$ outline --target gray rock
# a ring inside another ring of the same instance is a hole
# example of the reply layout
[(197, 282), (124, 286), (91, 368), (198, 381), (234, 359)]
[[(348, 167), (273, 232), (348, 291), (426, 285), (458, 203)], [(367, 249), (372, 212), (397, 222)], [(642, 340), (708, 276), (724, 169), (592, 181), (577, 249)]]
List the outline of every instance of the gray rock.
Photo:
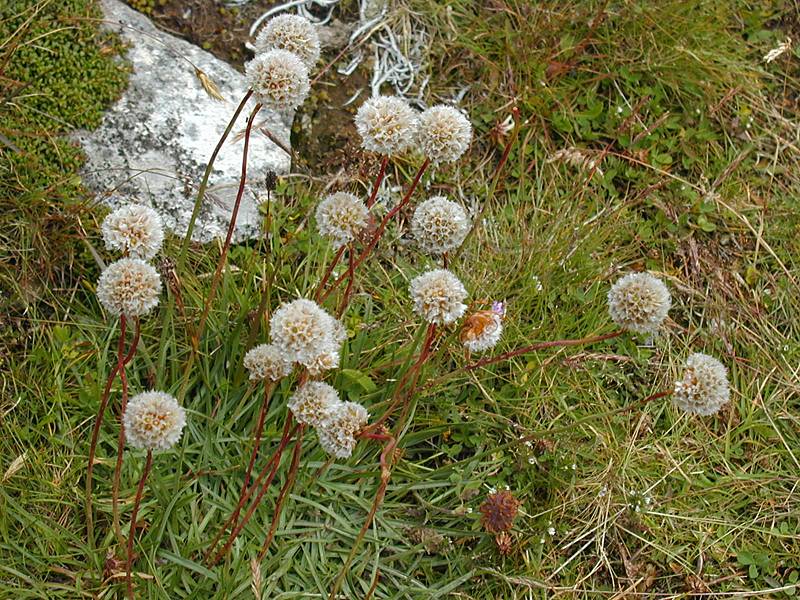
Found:
[[(188, 42), (158, 30), (149, 19), (117, 0), (101, 0), (106, 18), (129, 46), (126, 57), (133, 69), (127, 92), (107, 111), (98, 130), (76, 134), (88, 158), (82, 174), (85, 184), (97, 193), (99, 200), (113, 207), (132, 200), (149, 204), (161, 213), (167, 227), (179, 235), (185, 233), (204, 170), (215, 146), (247, 89), (244, 76), (231, 66)], [(215, 162), (204, 204), (193, 235), (196, 241), (206, 242), (225, 235), (240, 178), (243, 141), (234, 139), (246, 126), (246, 117), (253, 105), (252, 100), (250, 106), (244, 110)], [(264, 192), (263, 183), (268, 172), (286, 173), (290, 166), (290, 157), (263, 134), (253, 130), (248, 157), (247, 185), (237, 221), (235, 240), (256, 237), (261, 232), (257, 198)], [(261, 110), (256, 125), (263, 121), (271, 133), (288, 147), (292, 114), (279, 115)], [(199, 68), (218, 86), (226, 101), (214, 100), (204, 91), (192, 65)]]

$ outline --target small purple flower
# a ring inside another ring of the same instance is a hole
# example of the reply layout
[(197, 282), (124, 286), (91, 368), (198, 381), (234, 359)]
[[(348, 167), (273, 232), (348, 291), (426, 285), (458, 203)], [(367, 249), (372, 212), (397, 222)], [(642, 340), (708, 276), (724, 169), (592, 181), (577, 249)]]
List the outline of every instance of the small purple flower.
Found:
[(506, 310), (505, 306), (505, 302), (501, 301), (494, 301), (492, 304), (492, 312), (493, 312), (502, 318), (505, 316)]

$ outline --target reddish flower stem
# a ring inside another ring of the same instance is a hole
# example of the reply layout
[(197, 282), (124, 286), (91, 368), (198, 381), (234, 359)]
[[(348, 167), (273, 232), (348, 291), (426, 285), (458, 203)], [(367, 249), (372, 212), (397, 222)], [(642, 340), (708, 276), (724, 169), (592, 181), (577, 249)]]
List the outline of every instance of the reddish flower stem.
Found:
[[(408, 204), (424, 173), (430, 164), (430, 160), (426, 159), (419, 169), (411, 185), (400, 203), (387, 213), (384, 217), (367, 245), (357, 259), (354, 266), (354, 270), (358, 268), (370, 254), (383, 234), (389, 221)], [(342, 282), (349, 272), (344, 274), (338, 277), (322, 297), (320, 301), (324, 301)]]
[(347, 270), (348, 281), (341, 303), (337, 312), (337, 318), (341, 318), (350, 302), (355, 279), (355, 273), (354, 248), (352, 244), (350, 244), (348, 254), (348, 272)]
[(93, 470), (100, 430), (109, 401), (111, 388), (122, 365), (129, 363), (135, 353), (139, 337), (139, 323), (137, 319), (134, 340), (128, 353), (120, 360), (124, 350), (126, 327), (126, 318), (123, 314), (120, 318), (120, 332), (117, 355), (117, 362), (108, 376), (93, 428), (88, 458), (87, 473), (85, 489), (86, 498), (85, 502), (86, 510), (87, 536), (90, 546), (94, 547), (93, 529), (92, 496)]
[(253, 123), (257, 114), (261, 108), (261, 104), (257, 104), (251, 112), (248, 121), (245, 133), (240, 181), (226, 236), (213, 278), (212, 277), (211, 285), (197, 329), (192, 339), (193, 350), (192, 357), (196, 353), (205, 327), (206, 321), (220, 281), (222, 272), (226, 263), (227, 256), (231, 243), (246, 182), (248, 158), (249, 144)]
[[(209, 564), (213, 566), (227, 553), (236, 538), (252, 516), (269, 487), (277, 472), (282, 454), (297, 429), (303, 427), (299, 425), (290, 430), (292, 420), (291, 413), (286, 418), (283, 436), (273, 456), (260, 474), (258, 479), (254, 482), (247, 494), (239, 501), (242, 505), (250, 498), (269, 468), (269, 474), (247, 512), (239, 523), (234, 528), (224, 546), (211, 560)], [(219, 535), (214, 541), (206, 556), (208, 557), (219, 539)], [(222, 532), (232, 523), (230, 518), (223, 527)]]
[(294, 446), (291, 464), (287, 479), (280, 491), (277, 499), (269, 532), (263, 544), (257, 560), (261, 563), (274, 537), (282, 510), (285, 499), (294, 484), (299, 466), (299, 462), (302, 446), (304, 426), (301, 426)]
[(315, 301), (320, 302), (320, 297), (334, 269), (340, 260), (346, 249), (346, 245), (342, 245), (327, 268), (321, 281), (315, 293)]
[(131, 521), (127, 547), (126, 572), (126, 581), (127, 593), (129, 600), (134, 600), (132, 581), (133, 548), (137, 523), (137, 518), (145, 483), (152, 466), (152, 450), (148, 450), (144, 469), (138, 485), (134, 504), (131, 517)]
[(367, 208), (371, 208), (375, 203), (381, 185), (384, 179), (389, 160), (388, 156), (383, 156), (378, 175), (374, 183), (372, 191), (366, 203)]

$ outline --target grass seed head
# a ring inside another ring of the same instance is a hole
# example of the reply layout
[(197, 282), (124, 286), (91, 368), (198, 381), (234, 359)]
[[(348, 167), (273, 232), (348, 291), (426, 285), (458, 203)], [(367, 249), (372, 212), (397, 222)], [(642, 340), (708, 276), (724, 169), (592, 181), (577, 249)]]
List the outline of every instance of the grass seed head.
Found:
[(459, 110), (451, 106), (437, 105), (422, 112), (419, 118), (418, 136), (417, 140), (423, 154), (435, 164), (452, 162), (460, 158), (466, 151), (471, 143), (472, 135), (472, 126), (467, 117)]
[(320, 42), (315, 26), (307, 19), (299, 15), (285, 14), (270, 19), (257, 35), (254, 45), (257, 54), (267, 52), (274, 49), (286, 50), (297, 55), (309, 69), (313, 68), (320, 56)]
[(665, 284), (659, 279), (647, 273), (631, 273), (619, 279), (612, 287), (608, 294), (608, 311), (612, 320), (624, 329), (636, 333), (651, 335), (656, 333), (665, 319), (671, 306), (671, 296)]
[(245, 71), (250, 87), (255, 94), (259, 102), (268, 108), (275, 110), (293, 110), (300, 106), (306, 99), (310, 90), (310, 85), (307, 68), (300, 57), (290, 51), (275, 49), (259, 54), (245, 65)]
[(180, 437), (186, 422), (184, 409), (180, 406), (175, 398), (169, 394), (158, 391), (149, 391), (137, 395), (129, 400), (123, 418), (123, 423), (128, 444), (134, 448), (146, 450), (167, 450), (176, 444)]
[(729, 386), (726, 367), (718, 360), (708, 355), (701, 353), (694, 353), (688, 357), (682, 377), (675, 384), (672, 399), (675, 405), (687, 412), (702, 415), (710, 415), (719, 411), (721, 407), (729, 401)]
[(158, 303), (162, 285), (160, 276), (155, 268), (142, 260), (135, 258), (123, 258), (111, 264), (103, 270), (97, 284), (96, 290), (98, 299), (106, 311), (114, 315), (124, 315), (130, 317), (143, 316), (152, 310)]
[(413, 300), (415, 311), (431, 324), (444, 325), (454, 322), (464, 314), (467, 306), (462, 302), (467, 296), (467, 292), (460, 280), (451, 271), (444, 269), (435, 269), (422, 274), (413, 279), (410, 284), (410, 294)]
[(249, 379), (254, 382), (265, 380), (276, 381), (290, 374), (292, 370), (292, 362), (286, 359), (285, 354), (278, 347), (273, 344), (261, 344), (248, 351), (244, 358), (244, 365), (250, 373)]
[(463, 242), (469, 230), (469, 220), (463, 208), (459, 205), (442, 196), (434, 196), (418, 205), (411, 220), (411, 229), (418, 246), (425, 252), (436, 255), (451, 251), (459, 247)]
[(316, 217), (319, 233), (325, 237), (330, 238), (337, 249), (353, 240), (368, 225), (368, 211), (366, 205), (355, 195), (345, 192), (337, 192), (324, 198), (318, 206), (316, 212)]
[(327, 411), (317, 429), (318, 436), (320, 444), (326, 452), (337, 458), (350, 458), (357, 441), (355, 437), (366, 424), (369, 417), (367, 410), (360, 404), (352, 402), (345, 402), (334, 405)]
[(160, 215), (152, 208), (144, 205), (132, 204), (117, 209), (110, 213), (103, 221), (101, 229), (106, 248), (111, 251), (119, 251), (125, 253), (130, 257), (151, 260), (160, 250), (164, 240), (164, 227)]
[(362, 139), (362, 146), (367, 150), (390, 156), (399, 154), (410, 148), (416, 135), (418, 124), (418, 115), (405, 100), (395, 96), (378, 96), (365, 101), (358, 110), (355, 119), (356, 128)]

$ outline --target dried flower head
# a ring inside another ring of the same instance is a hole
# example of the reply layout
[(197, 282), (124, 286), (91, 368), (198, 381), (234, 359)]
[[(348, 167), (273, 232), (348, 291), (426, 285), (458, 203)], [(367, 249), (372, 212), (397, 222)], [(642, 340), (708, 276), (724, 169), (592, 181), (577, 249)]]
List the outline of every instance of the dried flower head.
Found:
[(416, 113), (405, 100), (395, 96), (379, 96), (368, 100), (358, 109), (355, 119), (356, 127), (362, 138), (362, 144), (365, 149), (387, 155), (396, 155), (408, 149), (414, 141), (418, 123), (418, 118)]
[(161, 248), (164, 238), (164, 229), (161, 217), (154, 209), (143, 205), (131, 204), (117, 209), (110, 213), (103, 221), (101, 229), (106, 248), (111, 251), (119, 251), (127, 253), (130, 257), (148, 260), (153, 258)]
[(273, 344), (262, 344), (254, 347), (246, 353), (243, 363), (250, 373), (249, 379), (254, 382), (263, 380), (276, 381), (290, 374), (292, 370), (292, 362), (287, 359), (285, 353)]
[(338, 393), (333, 387), (324, 382), (310, 381), (305, 384), (294, 393), (288, 402), (288, 406), (298, 423), (319, 427), (329, 410), (341, 403)]
[(276, 110), (291, 110), (296, 108), (304, 102), (310, 90), (310, 86), (307, 67), (297, 55), (287, 51), (276, 49), (258, 55), (244, 66), (249, 85), (255, 94), (259, 102), (268, 108)]
[(422, 274), (413, 279), (410, 284), (410, 294), (414, 302), (414, 309), (428, 322), (440, 325), (452, 323), (464, 314), (466, 307), (462, 302), (467, 296), (466, 290), (458, 278), (448, 270), (442, 269), (435, 269)]
[(129, 400), (123, 417), (123, 424), (128, 444), (135, 448), (147, 450), (167, 450), (176, 444), (180, 437), (186, 421), (184, 409), (180, 406), (175, 398), (169, 394), (158, 391), (151, 391), (137, 394)]
[(675, 405), (687, 412), (702, 415), (710, 415), (715, 413), (729, 401), (729, 386), (726, 367), (719, 360), (702, 353), (694, 353), (688, 357), (682, 378), (675, 383), (672, 399)]
[(665, 284), (659, 279), (647, 273), (631, 273), (619, 279), (612, 287), (608, 294), (608, 311), (613, 321), (623, 328), (632, 332), (650, 335), (656, 333), (666, 317), (671, 305), (671, 296)]
[(331, 239), (335, 247), (338, 248), (352, 241), (368, 225), (368, 210), (365, 204), (355, 195), (345, 192), (337, 192), (324, 198), (318, 206), (316, 212), (316, 219), (320, 234)]
[(320, 444), (326, 452), (337, 458), (349, 458), (356, 444), (356, 436), (366, 424), (369, 417), (367, 410), (360, 404), (352, 402), (344, 402), (332, 406), (326, 413), (321, 422), (317, 427), (317, 432)]
[(462, 156), (469, 146), (472, 138), (472, 127), (467, 117), (460, 111), (454, 107), (443, 105), (437, 105), (422, 112), (419, 118), (418, 134), (417, 139), (422, 152), (434, 164), (453, 162)]
[(270, 323), (273, 342), (289, 361), (298, 362), (306, 366), (315, 365), (319, 355), (340, 347), (342, 342), (341, 333), (344, 329), (338, 321), (313, 301), (305, 299), (299, 299), (282, 305), (272, 316)]
[(460, 334), (460, 339), (464, 347), (471, 352), (479, 353), (485, 351), (494, 347), (501, 337), (503, 328), (502, 323), (502, 313), (494, 310), (479, 311), (468, 316), (465, 321)]
[(285, 50), (296, 54), (310, 70), (318, 61), (320, 54), (320, 42), (315, 26), (307, 19), (299, 15), (285, 14), (270, 19), (257, 35), (254, 45), (257, 54), (276, 49)]
[(98, 281), (96, 290), (99, 301), (108, 312), (115, 315), (124, 315), (129, 317), (142, 316), (152, 310), (158, 303), (159, 295), (161, 291), (161, 279), (156, 269), (142, 260), (134, 258), (123, 258), (111, 264), (104, 269)]
[(481, 505), (479, 510), (482, 514), (481, 521), (484, 528), (487, 532), (495, 534), (508, 531), (512, 528), (514, 520), (518, 512), (521, 503), (516, 499), (510, 491), (504, 490), (489, 494), (487, 498)]
[(463, 242), (469, 230), (469, 220), (463, 208), (459, 205), (442, 196), (435, 196), (419, 204), (414, 212), (411, 222), (411, 230), (418, 244), (423, 251), (432, 254), (441, 254), (458, 248)]

